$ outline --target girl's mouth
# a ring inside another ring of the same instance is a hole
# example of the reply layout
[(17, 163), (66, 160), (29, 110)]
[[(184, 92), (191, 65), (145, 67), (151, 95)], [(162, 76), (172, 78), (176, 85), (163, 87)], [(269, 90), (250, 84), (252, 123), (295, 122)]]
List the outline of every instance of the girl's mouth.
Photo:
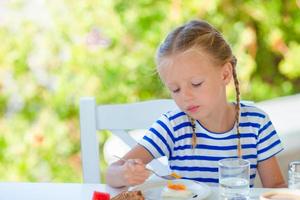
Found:
[(200, 106), (189, 106), (187, 109), (188, 112), (193, 113), (197, 112), (199, 107)]

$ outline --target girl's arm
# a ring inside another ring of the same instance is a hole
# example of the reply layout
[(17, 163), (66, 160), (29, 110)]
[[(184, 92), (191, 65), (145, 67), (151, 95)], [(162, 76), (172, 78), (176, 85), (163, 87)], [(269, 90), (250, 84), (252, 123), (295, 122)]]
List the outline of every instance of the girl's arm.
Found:
[(106, 174), (106, 180), (107, 184), (113, 187), (118, 187), (135, 185), (143, 183), (149, 176), (150, 174), (149, 172), (145, 167), (153, 158), (151, 154), (143, 147), (139, 145), (135, 147), (126, 154), (123, 158), (127, 160), (126, 162), (121, 160), (119, 160), (111, 164), (108, 168)]
[(266, 160), (259, 162), (257, 168), (258, 168), (259, 176), (260, 176), (263, 187), (268, 188), (272, 188), (287, 187), (287, 184), (286, 184), (281, 172), (280, 168), (277, 161), (276, 156), (274, 156)]

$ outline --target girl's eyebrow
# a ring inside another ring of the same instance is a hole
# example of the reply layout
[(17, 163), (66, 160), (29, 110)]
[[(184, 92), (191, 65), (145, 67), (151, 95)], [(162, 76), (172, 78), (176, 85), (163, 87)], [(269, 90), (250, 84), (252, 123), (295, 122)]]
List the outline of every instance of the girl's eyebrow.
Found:
[(202, 77), (195, 77), (190, 79), (192, 81), (203, 81), (205, 79)]
[(204, 77), (200, 75), (196, 75), (198, 76), (194, 76), (189, 79), (192, 81), (204, 81), (205, 77)]
[(179, 87), (178, 84), (174, 84), (170, 83), (172, 84), (167, 84), (165, 85), (169, 88), (178, 88)]

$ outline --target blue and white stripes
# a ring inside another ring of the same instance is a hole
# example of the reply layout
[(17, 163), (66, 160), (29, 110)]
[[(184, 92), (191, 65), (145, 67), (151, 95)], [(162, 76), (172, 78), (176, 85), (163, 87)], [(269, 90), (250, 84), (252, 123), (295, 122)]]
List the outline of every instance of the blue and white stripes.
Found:
[[(235, 125), (230, 131), (222, 133), (217, 133), (211, 132), (201, 125), (199, 121), (196, 122), (197, 146), (193, 150), (191, 145), (192, 131), (191, 125), (186, 114), (179, 110), (175, 110), (167, 113), (161, 116), (152, 126), (144, 137), (139, 143), (143, 146), (156, 158), (163, 156), (168, 156), (170, 168), (175, 172), (187, 179), (192, 179), (207, 183), (215, 186), (218, 182), (218, 161), (224, 158), (237, 157), (237, 133)], [(243, 158), (249, 160), (251, 164), (251, 185), (253, 186), (254, 179), (256, 174), (257, 163), (273, 156), (282, 150), (282, 146), (275, 130), (267, 114), (261, 110), (253, 106), (246, 106), (241, 104), (240, 124), (239, 124), (242, 148)]]

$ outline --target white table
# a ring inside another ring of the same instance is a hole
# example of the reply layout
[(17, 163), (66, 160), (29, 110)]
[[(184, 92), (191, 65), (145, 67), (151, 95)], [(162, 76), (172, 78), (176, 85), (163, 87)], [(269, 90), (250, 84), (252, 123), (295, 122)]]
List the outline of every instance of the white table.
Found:
[(8, 182), (6, 183), (0, 183), (0, 200), (92, 200), (93, 192), (96, 191), (108, 192), (113, 196), (121, 192), (127, 188), (121, 189), (115, 189), (105, 185), (106, 184), (91, 184), (69, 183), (20, 183)]
[[(91, 184), (69, 183), (21, 183), (7, 182), (5, 183), (0, 183), (0, 200), (92, 200), (92, 196), (94, 191), (98, 191), (107, 192), (113, 196), (127, 189), (126, 188), (118, 189), (112, 188), (104, 184)], [(266, 191), (274, 190), (276, 189), (254, 188), (250, 191), (251, 199), (258, 199), (260, 194)], [(207, 200), (216, 200), (219, 196), (218, 192), (218, 188), (212, 188), (212, 193)]]

